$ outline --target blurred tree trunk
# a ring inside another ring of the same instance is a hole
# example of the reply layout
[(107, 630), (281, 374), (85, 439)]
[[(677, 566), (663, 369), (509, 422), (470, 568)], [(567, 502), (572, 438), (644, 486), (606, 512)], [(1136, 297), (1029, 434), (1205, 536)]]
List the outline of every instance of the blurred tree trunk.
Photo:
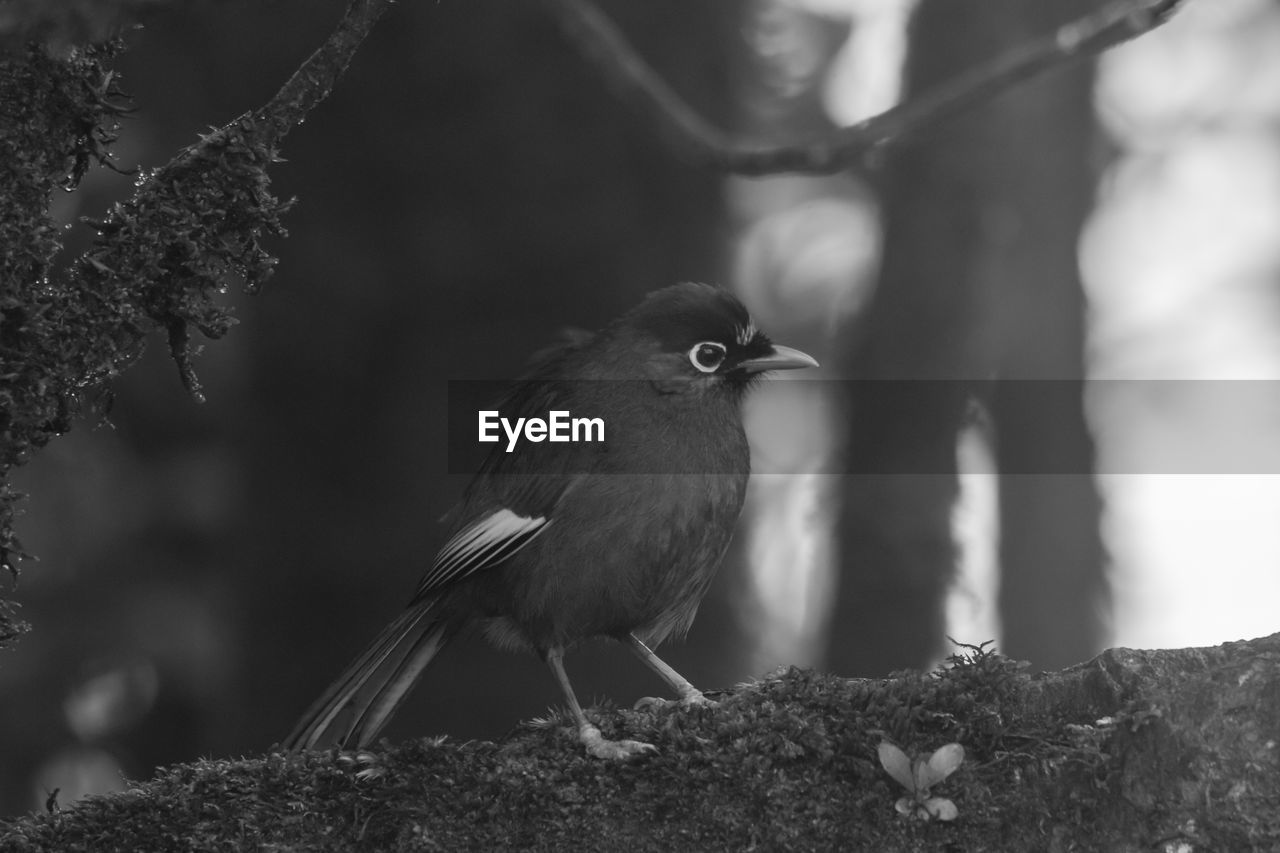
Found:
[[(882, 176), (887, 238), (881, 282), (850, 360), (851, 374), (860, 379), (943, 380), (919, 383), (856, 383), (852, 401), (851, 469), (841, 532), (843, 563), (827, 663), (836, 672), (867, 674), (926, 664), (943, 650), (944, 603), (956, 556), (950, 523), (958, 488), (955, 447), (967, 403), (965, 382), (995, 376), (1013, 379), (1079, 379), (1083, 373), (1083, 297), (1074, 256), (1079, 229), (1089, 207), (1093, 178), (1088, 159), (1093, 137), (1090, 69), (1079, 66), (1014, 90), (892, 153)], [(988, 403), (995, 429), (1000, 488), (1002, 649), (1046, 668), (1081, 660), (1099, 647), (1104, 581), (1097, 492), (1089, 476), (1094, 458), (1077, 383), (1023, 383), (1011, 394), (998, 383)], [(1073, 0), (1039, 4), (924, 0), (913, 21), (905, 97), (923, 91), (974, 64), (1077, 15), (1090, 4)]]

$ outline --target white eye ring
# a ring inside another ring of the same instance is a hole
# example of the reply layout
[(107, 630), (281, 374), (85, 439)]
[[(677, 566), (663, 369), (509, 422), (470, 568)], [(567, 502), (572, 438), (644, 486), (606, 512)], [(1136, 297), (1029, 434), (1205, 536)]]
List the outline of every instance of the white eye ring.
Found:
[(688, 356), (691, 363), (698, 371), (705, 373), (713, 373), (722, 365), (727, 355), (727, 348), (719, 342), (709, 341), (696, 344), (689, 351)]

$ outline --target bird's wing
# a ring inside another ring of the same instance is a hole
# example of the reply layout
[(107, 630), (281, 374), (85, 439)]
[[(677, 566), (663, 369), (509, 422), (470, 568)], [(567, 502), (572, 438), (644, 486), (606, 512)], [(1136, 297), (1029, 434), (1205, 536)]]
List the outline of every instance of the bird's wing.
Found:
[(522, 515), (508, 508), (498, 508), (461, 529), (442, 547), (430, 569), (421, 579), (417, 592), (419, 597), (433, 592), (451, 582), (485, 568), (491, 567), (509, 558), (526, 546), (550, 525), (551, 521), (544, 515)]
[[(416, 598), (436, 593), (444, 586), (511, 558), (554, 523), (555, 511), (564, 495), (580, 481), (590, 462), (582, 457), (598, 452), (567, 443), (539, 445), (512, 453), (497, 445), (483, 463), (458, 506), (449, 515), (458, 526), (420, 582)], [(538, 354), (530, 374), (510, 388), (498, 409), (513, 416), (544, 416), (553, 409), (568, 408), (566, 383), (547, 378), (591, 338), (580, 333)]]

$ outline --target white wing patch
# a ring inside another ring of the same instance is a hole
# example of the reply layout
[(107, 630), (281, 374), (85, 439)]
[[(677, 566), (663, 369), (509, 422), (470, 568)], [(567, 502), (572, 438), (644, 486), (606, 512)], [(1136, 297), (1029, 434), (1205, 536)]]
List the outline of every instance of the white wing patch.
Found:
[(551, 524), (546, 517), (523, 517), (510, 510), (503, 508), (495, 511), (459, 531), (440, 550), (431, 568), (423, 578), (418, 588), (418, 594), (434, 589), (479, 570), (495, 565), (519, 552)]

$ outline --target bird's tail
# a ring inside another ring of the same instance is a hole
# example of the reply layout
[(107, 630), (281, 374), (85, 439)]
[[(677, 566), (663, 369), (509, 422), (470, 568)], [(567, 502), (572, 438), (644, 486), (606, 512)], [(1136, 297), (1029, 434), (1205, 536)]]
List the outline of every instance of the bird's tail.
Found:
[(390, 719), (425, 668), (457, 630), (453, 620), (439, 610), (437, 598), (412, 605), (386, 628), (306, 712), (282, 745), (285, 750), (307, 749), (335, 744), (342, 748), (361, 748), (368, 745)]

